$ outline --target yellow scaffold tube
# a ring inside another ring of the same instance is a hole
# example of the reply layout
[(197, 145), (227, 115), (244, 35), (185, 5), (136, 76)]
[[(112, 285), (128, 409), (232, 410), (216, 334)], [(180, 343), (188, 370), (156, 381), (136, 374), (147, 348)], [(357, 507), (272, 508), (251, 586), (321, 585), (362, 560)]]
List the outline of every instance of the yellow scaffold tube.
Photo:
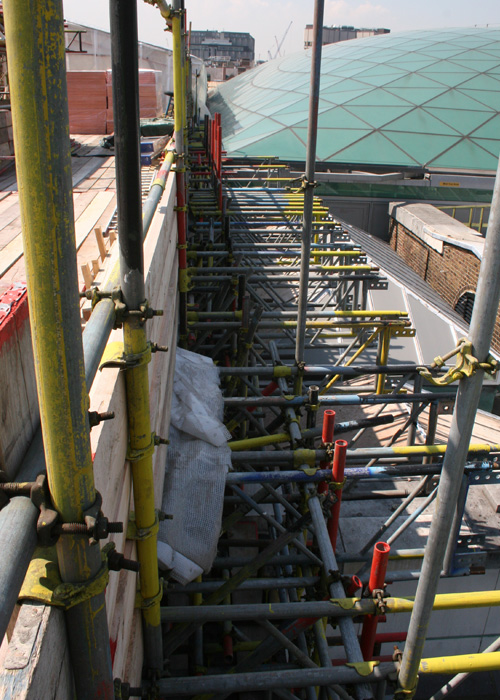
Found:
[[(151, 430), (148, 367), (147, 363), (141, 363), (125, 372), (128, 416), (129, 442), (128, 458), (131, 465), (134, 497), (135, 523), (138, 530), (151, 533), (148, 537), (137, 541), (137, 551), (140, 564), (140, 588), (141, 604), (145, 626), (146, 659), (150, 662), (156, 657), (154, 650), (148, 649), (148, 641), (154, 638), (156, 630), (161, 630), (160, 607), (161, 591), (158, 573), (156, 524), (157, 520), (154, 499), (153, 461), (154, 437)], [(123, 323), (123, 332), (125, 356), (143, 356), (148, 349), (145, 329), (138, 318), (128, 317)], [(150, 664), (154, 668), (158, 668), (157, 664)], [(152, 632), (148, 634), (148, 627)]]
[[(376, 329), (368, 338), (358, 349), (351, 358), (350, 358), (345, 362), (345, 366), (350, 366), (368, 346), (372, 343), (379, 333), (381, 329)], [(325, 394), (330, 388), (341, 376), (337, 374), (332, 377), (324, 388), (320, 392), (321, 395)]]
[[(24, 260), (26, 268), (38, 397), (48, 479), (52, 501), (63, 522), (84, 522), (84, 512), (96, 503), (88, 417), (89, 400), (86, 385), (79, 307), (79, 297), (71, 178), (72, 174), (67, 100), (63, 14), (61, 0), (21, 3), (16, 0), (6, 0), (3, 4), (5, 16), (12, 112), (14, 119), (14, 136), (23, 236)], [(104, 594), (104, 589), (66, 611), (66, 626), (77, 696), (81, 698), (111, 698), (113, 694), (110, 653)], [(82, 585), (97, 575), (103, 565), (99, 545), (91, 547), (86, 537), (64, 536), (57, 543), (58, 563), (64, 583)]]
[(185, 26), (185, 14), (183, 14), (181, 18), (181, 26), (183, 30), (181, 38), (182, 44), (182, 69), (183, 89), (182, 112), (182, 122), (184, 137), (184, 142), (185, 150), (187, 151), (188, 134), (187, 123), (188, 99), (190, 99), (190, 86), (188, 81), (189, 71), (189, 63), (187, 53)]
[[(465, 609), (485, 607), (495, 607), (500, 606), (500, 590), (490, 590), (488, 591), (479, 591), (443, 594), (436, 595), (432, 609), (436, 611)], [(370, 599), (344, 598), (331, 599), (331, 603), (342, 610), (351, 611), (352, 615), (363, 614), (372, 614), (376, 609), (374, 601)], [(412, 612), (414, 605), (414, 597), (390, 597), (384, 598), (384, 606), (387, 613), (399, 614)], [(389, 559), (400, 559), (399, 554)], [(331, 616), (335, 617), (334, 611)]]
[[(184, 85), (183, 74), (182, 51), (181, 18), (180, 11), (172, 14), (171, 20), (172, 24), (172, 52), (174, 59), (173, 71), (174, 85), (174, 132), (183, 132), (184, 128)], [(178, 152), (178, 143), (176, 147)]]
[[(384, 366), (388, 363), (390, 345), (391, 335), (391, 328), (385, 328), (379, 336), (379, 350), (377, 358), (377, 364)], [(383, 394), (385, 386), (386, 376), (385, 374), (379, 374), (376, 383), (376, 394)]]
[(422, 659), (419, 668), (419, 674), (445, 674), (447, 675), (460, 673), (500, 670), (500, 652), (491, 652), (489, 653), (479, 653), (442, 657), (438, 657)]
[(227, 442), (232, 451), (244, 451), (259, 447), (285, 442), (291, 440), (290, 435), (286, 433), (281, 433), (273, 435), (268, 435)]

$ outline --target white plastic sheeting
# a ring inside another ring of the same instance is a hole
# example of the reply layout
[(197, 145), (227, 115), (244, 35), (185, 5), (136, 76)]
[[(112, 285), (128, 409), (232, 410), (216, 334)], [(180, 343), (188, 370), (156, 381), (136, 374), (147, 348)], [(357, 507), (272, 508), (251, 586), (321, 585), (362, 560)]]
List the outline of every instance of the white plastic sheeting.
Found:
[(171, 415), (171, 423), (162, 510), (172, 515), (174, 519), (161, 522), (158, 538), (158, 557), (161, 566), (171, 570), (172, 577), (184, 584), (194, 579), (203, 571), (209, 570), (215, 557), (221, 522), (226, 473), (231, 465), (231, 451), (227, 444), (230, 434), (222, 423), (223, 411), (223, 400), (219, 385), (218, 370), (211, 359), (182, 349), (177, 348)]

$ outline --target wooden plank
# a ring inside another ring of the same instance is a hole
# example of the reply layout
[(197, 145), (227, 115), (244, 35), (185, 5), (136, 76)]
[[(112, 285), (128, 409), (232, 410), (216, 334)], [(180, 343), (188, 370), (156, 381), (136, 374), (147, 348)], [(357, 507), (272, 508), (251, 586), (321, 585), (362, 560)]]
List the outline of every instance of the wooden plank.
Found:
[(130, 683), (132, 687), (140, 686), (144, 656), (143, 649), (143, 632), (141, 614), (140, 610), (135, 610), (133, 616), (129, 639), (129, 644), (126, 661), (124, 665), (124, 672), (123, 676), (126, 682)]
[[(137, 625), (142, 626), (140, 611), (134, 610), (137, 583), (136, 578), (131, 572), (123, 571), (120, 574), (114, 617), (110, 627), (110, 639), (115, 650), (113, 668), (113, 676), (125, 679), (130, 683), (132, 677), (140, 686), (140, 668), (137, 676), (136, 668), (137, 660), (131, 661), (129, 653), (131, 640), (134, 642), (134, 652), (141, 660), (142, 667), (142, 638), (137, 639), (135, 629)], [(133, 559), (137, 559), (135, 542), (127, 541), (124, 551), (125, 557)]]
[[(119, 490), (112, 505), (109, 498), (106, 508), (107, 517), (114, 522), (123, 522), (125, 532), (111, 535), (109, 539), (115, 543), (116, 551), (123, 552), (126, 544), (127, 526), (130, 516), (130, 507), (132, 482), (129, 464), (126, 462), (120, 466), (120, 472), (122, 477), (118, 485)], [(113, 619), (115, 615), (115, 606), (118, 593), (119, 583), (119, 576), (115, 575), (110, 578), (106, 593), (106, 603), (108, 624), (111, 630)], [(109, 638), (113, 640), (112, 633)]]
[(90, 147), (95, 147), (99, 142), (102, 136), (97, 134), (72, 134), (72, 138), (83, 145), (86, 145)]
[(26, 282), (26, 277), (24, 263), (24, 257), (22, 256), (19, 260), (12, 265), (4, 274), (0, 276), (0, 293), (2, 293), (8, 289), (13, 282)]
[(86, 289), (91, 289), (93, 281), (93, 275), (88, 264), (89, 263), (85, 263), (87, 264), (81, 265), (81, 269), (84, 280), (84, 282)]
[(0, 700), (41, 700), (46, 697), (55, 700), (68, 700), (73, 697), (73, 684), (66, 638), (66, 632), (63, 612), (59, 609), (27, 602), (22, 605), (16, 627), (7, 652), (6, 663), (8, 667), (0, 670)]
[[(146, 239), (144, 254), (145, 266), (147, 270), (146, 281), (146, 294), (154, 308), (164, 309), (164, 316), (154, 318), (148, 327), (151, 339), (160, 345), (169, 347), (169, 352), (155, 354), (149, 368), (151, 419), (153, 428), (157, 434), (163, 437), (167, 437), (170, 423), (171, 382), (165, 382), (164, 377), (174, 370), (177, 318), (177, 226), (173, 206), (175, 199), (175, 180), (173, 175), (169, 179)], [(166, 449), (156, 448), (154, 457), (155, 506), (161, 507)]]
[[(98, 275), (93, 279), (93, 285), (102, 286), (108, 278), (110, 273), (119, 263), (119, 246), (111, 246), (105, 260), (101, 265)], [(81, 310), (84, 320), (88, 320), (91, 312), (91, 302), (84, 298), (81, 302)], [(90, 236), (84, 243), (78, 254), (81, 259), (83, 260), (90, 244), (96, 247), (95, 240)], [(80, 281), (83, 285), (83, 276)]]
[[(95, 236), (88, 235), (81, 245), (78, 251), (78, 258), (84, 264), (101, 256), (101, 253), (98, 247), (97, 241)], [(100, 194), (106, 194), (109, 200), (109, 202), (97, 219), (97, 224), (102, 227), (107, 227), (112, 218), (116, 208), (116, 200), (114, 192), (100, 193), (94, 190), (96, 197)], [(83, 285), (88, 286), (82, 271), (79, 267), (79, 284), (81, 289)], [(101, 202), (101, 209), (104, 203), (101, 196), (97, 202)], [(109, 257), (107, 251), (102, 261)], [(97, 274), (98, 270), (94, 273)]]
[[(127, 420), (125, 386), (123, 374), (115, 369), (105, 369), (97, 375), (90, 392), (91, 409), (101, 412), (112, 411), (116, 415), (113, 420), (101, 423), (91, 431), (91, 445), (94, 455), (94, 469), (96, 486), (103, 498), (103, 511), (110, 520), (124, 522), (125, 532), (111, 536), (118, 551), (122, 552), (124, 548), (129, 511), (131, 485), (130, 470), (125, 461), (127, 445)], [(120, 575), (112, 574), (106, 595), (106, 602), (112, 649), (116, 648), (116, 636), (113, 636), (112, 623), (117, 614), (121, 617), (121, 610), (115, 613), (116, 601), (119, 591)], [(110, 339), (111, 343), (121, 337), (121, 331), (114, 331)], [(120, 618), (115, 622), (119, 626)]]
[(6, 201), (8, 205), (0, 215), (0, 233), (5, 230), (8, 226), (13, 224), (17, 219), (19, 222), (18, 227), (20, 231), (20, 207), (18, 197), (14, 192), (10, 195), (15, 198), (13, 200), (7, 199)]
[(13, 478), (16, 474), (21, 460), (33, 437), (38, 421), (38, 402), (34, 377), (34, 364), (29, 321), (27, 296), (24, 296), (15, 310), (7, 318), (2, 325), (0, 336), (0, 385), (3, 389), (0, 393), (0, 442), (2, 446), (3, 457), (8, 475)]
[[(117, 369), (106, 369), (98, 373), (91, 389), (90, 396), (91, 409), (99, 412), (110, 411), (114, 412), (115, 419), (103, 422), (91, 430), (91, 444), (94, 455), (94, 468), (96, 487), (100, 492), (107, 510), (113, 512), (116, 508), (116, 499), (120, 500), (127, 446), (127, 425), (125, 388), (123, 375)], [(114, 331), (111, 336), (110, 342), (117, 339), (122, 334), (118, 331)]]
[(113, 195), (108, 205), (103, 212), (97, 223), (98, 226), (100, 226), (103, 232), (103, 235), (106, 234), (108, 228), (116, 211), (116, 193), (112, 192)]
[(102, 165), (102, 158), (97, 158), (91, 157), (78, 171), (72, 178), (72, 182), (73, 188), (76, 188), (81, 182), (87, 178), (93, 173)]
[[(3, 197), (0, 200), (0, 222), (1, 222), (4, 215), (13, 204), (19, 205), (18, 194), (14, 192), (2, 192)], [(4, 226), (1, 223), (0, 226)]]
[(22, 230), (21, 218), (20, 215), (9, 224), (4, 227), (0, 232), (0, 252), (6, 248), (17, 236), (21, 234)]
[(23, 243), (20, 231), (17, 236), (6, 245), (0, 252), (0, 279), (8, 269), (23, 255)]
[(17, 179), (15, 170), (13, 171), (8, 170), (4, 175), (0, 176), (0, 190), (7, 192), (17, 192), (18, 188), (17, 187)]
[(107, 252), (102, 233), (102, 230), (100, 226), (94, 227), (94, 232), (97, 243), (99, 250), (101, 259), (103, 262), (106, 256)]
[(73, 195), (74, 219), (76, 221), (90, 204), (96, 196), (97, 192), (90, 191), (88, 192), (75, 192)]
[[(18, 201), (13, 202), (0, 218), (0, 227), (3, 227), (0, 231), (0, 250), (4, 250), (10, 242), (15, 240), (22, 231), (21, 224), (21, 220)], [(74, 194), (73, 199), (74, 215), (76, 220), (92, 201), (97, 196), (98, 192), (90, 192)], [(13, 246), (14, 250), (19, 251), (19, 244)], [(17, 200), (17, 195), (13, 194), (14, 198)], [(10, 260), (10, 265), (12, 264), (12, 260)], [(17, 212), (17, 216), (13, 215)]]
[[(102, 423), (91, 431), (91, 441), (93, 452), (95, 449), (94, 468), (97, 488), (103, 496), (103, 510), (109, 518), (127, 523), (130, 505), (131, 482), (129, 465), (125, 462), (127, 443), (127, 420), (125, 386), (123, 374), (115, 369), (107, 369), (98, 373), (90, 393), (92, 410), (105, 411), (112, 411), (116, 414), (113, 420)], [(119, 574), (112, 575), (106, 596), (112, 653), (115, 655), (114, 676), (123, 672), (123, 660), (126, 656), (131, 623), (134, 613), (134, 604), (136, 585), (136, 576), (130, 572), (124, 571)], [(118, 551), (125, 551), (127, 557), (132, 555), (133, 543), (125, 542), (126, 533), (113, 536)], [(122, 331), (114, 331), (110, 338), (110, 342), (121, 339)]]
[(96, 196), (75, 223), (75, 233), (77, 250), (80, 248), (83, 242), (92, 230), (104, 210), (113, 198), (114, 193), (106, 191), (107, 192), (98, 192)]
[[(173, 381), (161, 381), (159, 377), (172, 377), (175, 370), (175, 354), (178, 319), (178, 304), (174, 300), (177, 294), (177, 274), (173, 274), (170, 281), (169, 290), (171, 302), (166, 309), (166, 317), (163, 332), (159, 337), (159, 344), (167, 345), (170, 351), (161, 354), (163, 361), (160, 375), (153, 374), (154, 379), (151, 388), (152, 405), (154, 401), (159, 408), (152, 424), (156, 433), (163, 437), (168, 437), (170, 425), (171, 405), (173, 386)], [(165, 475), (165, 469), (167, 446), (160, 446), (155, 452), (153, 460), (155, 499), (155, 507), (161, 508), (163, 490)]]

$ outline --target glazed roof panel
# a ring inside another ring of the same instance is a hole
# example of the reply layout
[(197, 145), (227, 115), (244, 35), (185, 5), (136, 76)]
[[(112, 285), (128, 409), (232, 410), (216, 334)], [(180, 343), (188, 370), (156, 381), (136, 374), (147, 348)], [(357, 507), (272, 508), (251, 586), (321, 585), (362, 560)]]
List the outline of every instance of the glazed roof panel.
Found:
[[(500, 30), (485, 28), (431, 30), (382, 35), (324, 46), (323, 51), (319, 109), (318, 157), (319, 161), (396, 166), (426, 166), (465, 169), (493, 170), (500, 150), (500, 131), (493, 128), (500, 112)], [(222, 115), (225, 148), (229, 155), (273, 155), (284, 159), (305, 160), (311, 54), (309, 50), (271, 61), (222, 84), (210, 98), (209, 105), (212, 112), (219, 111)]]

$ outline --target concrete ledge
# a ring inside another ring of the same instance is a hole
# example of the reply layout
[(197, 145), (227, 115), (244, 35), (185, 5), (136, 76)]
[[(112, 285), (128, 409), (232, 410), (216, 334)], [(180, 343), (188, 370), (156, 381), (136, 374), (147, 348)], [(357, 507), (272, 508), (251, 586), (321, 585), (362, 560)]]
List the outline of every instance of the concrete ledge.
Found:
[(391, 202), (389, 206), (389, 215), (423, 241), (426, 245), (442, 254), (444, 243), (469, 250), (481, 260), (484, 247), (484, 239), (481, 235), (432, 205), (419, 203)]

